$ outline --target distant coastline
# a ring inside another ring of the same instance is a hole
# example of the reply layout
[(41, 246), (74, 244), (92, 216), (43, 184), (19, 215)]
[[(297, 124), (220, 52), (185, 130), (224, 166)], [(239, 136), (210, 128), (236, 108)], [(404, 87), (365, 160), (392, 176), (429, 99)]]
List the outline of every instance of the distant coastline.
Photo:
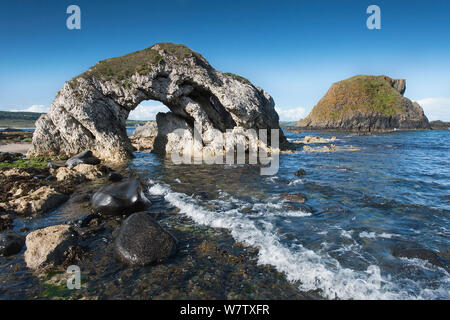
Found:
[[(20, 112), (0, 111), (0, 128), (7, 128), (26, 129), (35, 128), (35, 122), (39, 117), (46, 113), (24, 112)], [(133, 127), (145, 124), (148, 120), (127, 120), (126, 127)]]

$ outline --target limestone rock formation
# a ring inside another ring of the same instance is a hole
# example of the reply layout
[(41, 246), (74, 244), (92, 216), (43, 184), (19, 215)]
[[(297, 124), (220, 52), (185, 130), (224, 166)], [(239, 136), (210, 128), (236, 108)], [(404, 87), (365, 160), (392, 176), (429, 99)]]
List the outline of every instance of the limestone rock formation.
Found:
[[(173, 127), (193, 129), (194, 122), (198, 122), (206, 135), (216, 129), (224, 133), (226, 129), (240, 128), (249, 129), (279, 129), (279, 119), (274, 107), (274, 102), (268, 93), (252, 84), (244, 78), (231, 74), (225, 74), (216, 70), (199, 54), (182, 45), (167, 43), (160, 43), (143, 50), (120, 57), (104, 60), (65, 84), (52, 103), (49, 113), (40, 117), (36, 123), (36, 129), (28, 156), (57, 155), (69, 157), (86, 150), (92, 150), (94, 155), (104, 160), (115, 161), (123, 161), (132, 155), (132, 146), (126, 134), (125, 123), (130, 111), (137, 107), (144, 100), (156, 100), (162, 102), (170, 109), (169, 113), (157, 115), (158, 133), (155, 143), (158, 147), (155, 151), (165, 154), (175, 151), (180, 147), (179, 137), (173, 134)], [(280, 146), (287, 144), (284, 135), (280, 131)]]
[(136, 150), (141, 151), (145, 150), (150, 151), (153, 149), (153, 145), (156, 137), (158, 133), (157, 123), (154, 121), (150, 121), (145, 124), (146, 125), (138, 126), (135, 130), (130, 138), (131, 142), (133, 146)]
[(27, 195), (20, 197), (4, 203), (0, 203), (0, 208), (2, 208), (8, 212), (13, 212), (17, 214), (24, 215), (29, 215), (43, 213), (55, 208), (67, 200), (68, 196), (57, 191), (53, 188), (48, 186), (43, 186), (38, 189), (32, 192)]
[(106, 171), (107, 169), (100, 165), (81, 164), (71, 167), (61, 167), (57, 169), (51, 169), (51, 173), (53, 173), (58, 181), (69, 181), (73, 183), (79, 183), (83, 182), (87, 180), (94, 180), (102, 177), (106, 175)]
[(28, 234), (26, 238), (26, 246), (27, 248), (24, 255), (25, 261), (28, 268), (33, 269), (52, 267), (59, 265), (64, 261), (70, 247), (77, 244), (77, 236), (74, 230), (69, 225), (58, 225), (36, 230)]
[(336, 83), (335, 82), (306, 118), (299, 121), (297, 127), (312, 129), (339, 129), (355, 131), (380, 131), (396, 129), (431, 129), (428, 120), (420, 106), (403, 96), (406, 89), (406, 83), (404, 79), (392, 79), (386, 76), (356, 76)]

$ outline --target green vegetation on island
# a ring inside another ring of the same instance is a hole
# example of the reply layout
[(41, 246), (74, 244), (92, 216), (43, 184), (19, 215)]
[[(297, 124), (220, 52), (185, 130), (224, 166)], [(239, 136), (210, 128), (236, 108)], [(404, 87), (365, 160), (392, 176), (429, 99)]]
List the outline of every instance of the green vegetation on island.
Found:
[(341, 118), (346, 114), (353, 113), (357, 111), (366, 113), (373, 112), (388, 116), (394, 116), (402, 111), (401, 104), (402, 95), (386, 81), (384, 76), (357, 76), (335, 83), (314, 109), (311, 115), (318, 119), (332, 119), (336, 120)]
[(333, 84), (307, 117), (299, 121), (296, 126), (301, 128), (326, 129), (337, 129), (361, 131), (382, 131), (396, 129), (429, 129), (430, 127), (422, 108), (417, 103), (403, 97), (406, 87), (406, 81), (402, 79), (393, 79), (387, 76), (359, 75)]

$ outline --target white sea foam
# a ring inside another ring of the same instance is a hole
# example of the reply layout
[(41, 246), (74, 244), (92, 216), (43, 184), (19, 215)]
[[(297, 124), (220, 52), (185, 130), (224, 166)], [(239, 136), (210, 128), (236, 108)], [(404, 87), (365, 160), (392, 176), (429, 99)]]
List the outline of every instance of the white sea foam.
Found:
[(301, 184), (303, 183), (302, 179), (297, 179), (290, 181), (288, 185), (290, 186), (295, 185)]
[(341, 235), (346, 238), (351, 239), (352, 239), (352, 232), (354, 231), (341, 230)]
[[(236, 209), (232, 209), (220, 212), (208, 210), (201, 206), (197, 200), (181, 193), (174, 192), (166, 185), (150, 181), (153, 185), (149, 188), (149, 192), (154, 195), (163, 196), (166, 201), (179, 208), (181, 213), (189, 217), (199, 224), (217, 228), (227, 228), (236, 240), (259, 249), (258, 263), (274, 265), (278, 271), (285, 273), (289, 281), (301, 281), (299, 289), (306, 291), (320, 289), (323, 296), (327, 298), (352, 299), (425, 299), (450, 298), (448, 288), (442, 287), (435, 289), (424, 289), (416, 287), (406, 289), (393, 282), (389, 277), (383, 277), (378, 265), (371, 265), (364, 271), (358, 271), (342, 267), (339, 262), (325, 253), (317, 253), (298, 244), (287, 247), (280, 242), (273, 225), (269, 221), (262, 219), (254, 219)], [(414, 287), (414, 282), (406, 279), (407, 283)]]
[(395, 234), (385, 233), (377, 234), (374, 232), (368, 232), (364, 231), (359, 234), (360, 239), (361, 238), (365, 238), (374, 239), (378, 237), (379, 238), (384, 238), (389, 239), (393, 237), (394, 235)]

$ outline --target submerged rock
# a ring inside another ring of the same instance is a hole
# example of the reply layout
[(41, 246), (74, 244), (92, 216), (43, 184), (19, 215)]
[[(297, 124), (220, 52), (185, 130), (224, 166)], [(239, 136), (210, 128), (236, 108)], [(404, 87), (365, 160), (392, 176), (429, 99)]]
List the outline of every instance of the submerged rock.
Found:
[[(229, 129), (280, 129), (278, 116), (275, 110), (275, 103), (269, 94), (246, 79), (236, 75), (217, 71), (202, 56), (183, 45), (168, 43), (158, 43), (146, 49), (120, 57), (103, 60), (85, 72), (65, 84), (51, 104), (49, 112), (38, 119), (29, 156), (71, 156), (85, 150), (92, 150), (94, 155), (104, 160), (120, 162), (132, 157), (133, 148), (126, 134), (126, 121), (130, 112), (144, 100), (158, 100), (170, 109), (169, 117), (157, 116), (158, 133), (155, 142), (160, 141), (154, 151), (164, 155), (178, 151), (185, 146), (179, 143), (179, 133), (166, 130), (172, 126), (164, 124), (175, 119), (182, 125), (177, 125), (176, 129), (187, 127), (188, 131), (193, 132), (194, 122), (199, 123), (206, 137), (214, 137), (218, 132), (222, 133)], [(288, 143), (284, 135), (280, 130), (280, 147)]]
[(402, 257), (410, 259), (416, 258), (427, 261), (431, 264), (441, 267), (445, 268), (450, 271), (450, 261), (442, 257), (436, 253), (430, 250), (418, 248), (403, 248), (401, 249), (397, 249), (393, 251), (393, 255), (397, 257)]
[(118, 235), (115, 241), (115, 253), (118, 259), (127, 264), (134, 265), (145, 265), (160, 262), (174, 255), (177, 249), (177, 241), (171, 234), (166, 231), (152, 218), (145, 212), (139, 212), (131, 215), (123, 222)]
[[(8, 230), (12, 228), (13, 224), (13, 219), (8, 215), (1, 215), (0, 218), (0, 231)], [(4, 211), (4, 208), (0, 207), (0, 212), (2, 208)]]
[(98, 157), (93, 156), (92, 151), (88, 150), (83, 152), (82, 152), (72, 157), (66, 161), (66, 166), (70, 167), (72, 166), (76, 166), (81, 164), (94, 165), (100, 164), (100, 159), (96, 158)]
[(66, 260), (67, 256), (70, 252), (70, 247), (77, 245), (77, 236), (74, 230), (68, 225), (58, 225), (36, 230), (28, 234), (26, 238), (26, 250), (24, 256), (27, 267), (31, 269), (37, 269), (57, 266), (61, 264)]
[(118, 183), (104, 187), (93, 195), (91, 201), (92, 208), (97, 212), (107, 215), (119, 215), (132, 213), (137, 211), (144, 210), (151, 202), (145, 197), (141, 183), (136, 179), (131, 179)]
[(299, 121), (296, 126), (307, 129), (337, 129), (368, 132), (373, 131), (381, 131), (397, 129), (427, 129), (431, 128), (422, 108), (416, 103), (403, 96), (406, 86), (404, 79), (392, 79), (386, 76), (364, 76), (360, 75), (333, 84), (325, 95), (306, 118)]
[(290, 201), (301, 203), (304, 203), (306, 200), (305, 196), (300, 193), (295, 193), (297, 194), (281, 194), (280, 197)]
[(21, 235), (19, 235), (12, 233), (9, 233), (5, 234), (0, 234), (0, 255), (7, 256), (13, 255), (19, 253), (22, 249), (25, 243), (25, 237)]
[(328, 142), (337, 140), (336, 137), (332, 137), (331, 139), (325, 139), (320, 137), (312, 136), (305, 136), (304, 140), (298, 142), (306, 144), (324, 143), (328, 143)]

